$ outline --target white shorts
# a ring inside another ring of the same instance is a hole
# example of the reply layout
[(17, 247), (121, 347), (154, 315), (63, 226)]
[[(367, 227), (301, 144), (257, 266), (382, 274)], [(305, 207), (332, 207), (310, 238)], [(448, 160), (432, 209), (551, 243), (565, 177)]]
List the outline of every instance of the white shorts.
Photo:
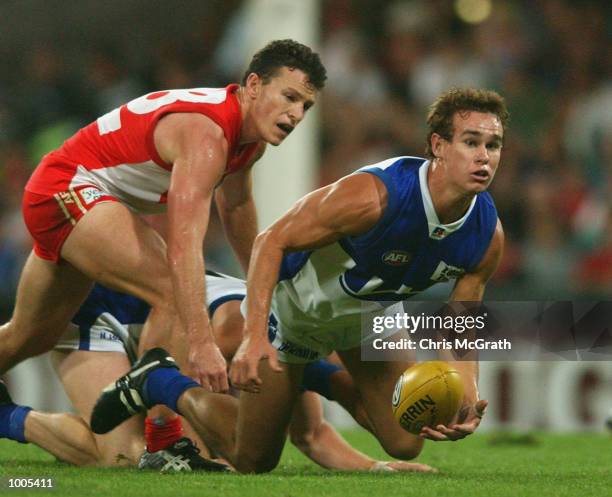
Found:
[(60, 340), (55, 347), (56, 350), (78, 350), (100, 352), (121, 352), (127, 354), (133, 362), (137, 354), (138, 340), (143, 324), (125, 325), (117, 321), (115, 317), (108, 313), (103, 313), (98, 318), (90, 327), (81, 327), (71, 322)]
[(276, 332), (270, 340), (277, 350), (280, 359), (288, 363), (307, 363), (323, 359), (333, 352), (347, 350), (359, 347), (365, 342), (369, 342), (372, 338), (369, 333), (365, 336), (362, 331), (367, 324), (371, 322), (371, 317), (382, 312), (394, 315), (397, 303), (387, 309), (378, 304), (366, 308), (361, 312), (354, 312), (328, 319), (324, 317), (316, 318), (294, 305), (291, 292), (282, 287), (277, 287), (272, 301), (271, 330), (275, 324)]
[(285, 322), (275, 320), (275, 314), (270, 314), (269, 337), (272, 344), (276, 349), (280, 360), (287, 363), (298, 364), (304, 364), (324, 359), (334, 351), (351, 349), (360, 345), (361, 341), (359, 325), (332, 329), (320, 327), (316, 330), (308, 330), (303, 326), (290, 327)]
[[(330, 327), (314, 321), (306, 315), (299, 313), (296, 308), (283, 301), (283, 308), (277, 298), (280, 293), (276, 292), (272, 302), (268, 333), (270, 341), (277, 351), (279, 360), (286, 363), (299, 364), (305, 364), (324, 359), (335, 350), (346, 350), (359, 346), (361, 342), (360, 325), (361, 316), (356, 315), (344, 321), (341, 326)], [(246, 308), (246, 302), (242, 303), (241, 309), (244, 316)]]

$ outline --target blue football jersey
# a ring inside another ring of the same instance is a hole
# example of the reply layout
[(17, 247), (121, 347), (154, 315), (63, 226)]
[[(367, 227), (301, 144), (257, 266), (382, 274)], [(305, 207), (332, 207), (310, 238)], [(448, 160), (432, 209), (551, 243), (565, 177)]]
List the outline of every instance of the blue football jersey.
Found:
[(317, 250), (292, 253), (285, 256), (282, 263), (279, 283), (275, 292), (274, 313), (301, 327), (307, 323), (309, 317), (332, 327), (336, 318), (375, 309), (365, 303), (398, 301), (410, 298), (434, 284), (456, 278), (475, 269), (489, 246), (497, 224), (497, 213), (491, 196), (486, 192), (476, 195), (464, 216), (451, 224), (440, 223), (432, 202), (427, 183), (429, 161), (415, 157), (396, 157), (360, 169), (353, 174), (373, 174), (383, 182), (388, 192), (388, 203), (381, 220), (370, 230), (359, 236), (348, 236), (331, 245)]

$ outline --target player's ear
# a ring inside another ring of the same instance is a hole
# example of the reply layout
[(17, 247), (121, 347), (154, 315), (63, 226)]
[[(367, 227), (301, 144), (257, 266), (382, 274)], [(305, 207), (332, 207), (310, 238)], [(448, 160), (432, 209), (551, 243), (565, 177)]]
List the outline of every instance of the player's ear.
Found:
[(431, 149), (434, 157), (439, 158), (442, 154), (445, 141), (442, 136), (437, 133), (432, 133), (430, 140), (431, 142)]
[(261, 89), (263, 82), (260, 76), (253, 72), (248, 75), (245, 85), (247, 95), (251, 98), (257, 98)]

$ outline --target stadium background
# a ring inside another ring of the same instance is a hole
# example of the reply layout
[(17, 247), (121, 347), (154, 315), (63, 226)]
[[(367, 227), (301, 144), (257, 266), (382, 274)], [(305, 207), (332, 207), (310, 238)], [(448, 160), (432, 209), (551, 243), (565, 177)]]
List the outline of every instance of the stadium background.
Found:
[[(290, 36), (316, 47), (328, 69), (329, 81), (316, 110), (297, 133), (257, 168), (257, 194), (264, 227), (302, 193), (330, 182), (364, 164), (399, 155), (422, 154), (426, 107), (438, 92), (454, 84), (493, 87), (506, 97), (511, 113), (502, 163), (492, 190), (507, 235), (504, 262), (488, 288), (487, 298), (515, 300), (611, 300), (612, 291), (612, 92), (612, 5), (605, 1), (379, 0), (251, 0), (150, 2), (142, 0), (83, 0), (78, 2), (23, 0), (1, 2), (0, 11), (0, 320), (10, 317), (18, 276), (31, 243), (20, 218), (21, 188), (41, 156), (83, 125), (124, 102), (151, 90), (200, 86), (221, 86), (239, 79), (251, 54), (270, 39)], [(485, 427), (546, 428), (558, 430), (603, 429), (603, 418), (612, 404), (612, 369), (609, 363), (523, 363), (482, 365), (482, 395), (493, 403)], [(15, 397), (45, 410), (64, 407), (61, 392), (50, 386), (45, 362), (38, 360), (15, 370), (12, 385), (24, 380)], [(212, 221), (206, 243), (208, 266), (232, 274), (240, 274), (224, 240), (218, 220)], [(340, 413), (329, 411), (336, 423), (347, 422)]]

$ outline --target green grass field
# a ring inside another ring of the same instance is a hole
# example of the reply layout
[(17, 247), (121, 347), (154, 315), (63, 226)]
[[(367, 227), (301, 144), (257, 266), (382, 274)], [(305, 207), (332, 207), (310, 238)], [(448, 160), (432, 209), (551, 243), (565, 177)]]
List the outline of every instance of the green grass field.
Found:
[[(254, 476), (195, 474), (162, 475), (132, 470), (77, 468), (55, 462), (53, 458), (34, 446), (0, 440), (0, 478), (4, 486), (0, 490), (1, 495), (35, 495), (141, 497), (199, 496), (274, 497), (334, 497), (441, 496), (499, 497), (550, 496), (592, 497), (612, 496), (612, 437), (605, 434), (539, 435), (528, 437), (502, 437), (491, 434), (481, 434), (458, 443), (429, 443), (419, 460), (439, 468), (440, 474), (356, 473), (342, 473), (326, 471), (313, 464), (292, 447), (288, 446), (279, 467), (271, 474)], [(53, 490), (6, 490), (7, 477), (53, 477), (56, 484)], [(368, 434), (361, 432), (347, 432), (346, 436), (355, 446), (380, 459), (385, 459), (384, 454)]]

